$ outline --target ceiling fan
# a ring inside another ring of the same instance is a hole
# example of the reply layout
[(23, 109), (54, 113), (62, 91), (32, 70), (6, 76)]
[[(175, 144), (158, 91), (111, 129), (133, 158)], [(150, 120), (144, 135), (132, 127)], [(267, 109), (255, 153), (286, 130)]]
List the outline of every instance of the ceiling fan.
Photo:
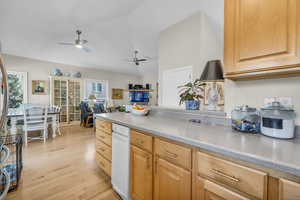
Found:
[(128, 62), (132, 62), (137, 66), (139, 66), (141, 62), (145, 62), (149, 60), (150, 58), (151, 60), (151, 58), (144, 56), (144, 58), (139, 59), (138, 56), (139, 51), (137, 50), (134, 51), (134, 55), (133, 59), (127, 60)]
[(86, 52), (91, 52), (91, 49), (85, 46), (88, 42), (89, 41), (81, 39), (81, 37), (82, 31), (78, 30), (76, 32), (77, 36), (77, 40), (76, 38), (75, 42), (71, 43), (73, 42), (60, 42), (57, 44), (68, 46), (73, 46)]

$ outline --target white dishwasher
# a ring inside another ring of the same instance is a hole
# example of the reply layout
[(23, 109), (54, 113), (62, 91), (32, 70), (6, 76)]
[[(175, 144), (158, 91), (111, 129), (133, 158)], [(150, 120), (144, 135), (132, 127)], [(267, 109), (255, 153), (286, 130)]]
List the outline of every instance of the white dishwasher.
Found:
[(129, 177), (130, 171), (130, 129), (127, 127), (112, 123), (112, 127), (113, 131), (112, 136), (112, 185), (115, 191), (125, 200), (130, 200), (130, 186), (129, 188), (130, 182), (130, 175)]

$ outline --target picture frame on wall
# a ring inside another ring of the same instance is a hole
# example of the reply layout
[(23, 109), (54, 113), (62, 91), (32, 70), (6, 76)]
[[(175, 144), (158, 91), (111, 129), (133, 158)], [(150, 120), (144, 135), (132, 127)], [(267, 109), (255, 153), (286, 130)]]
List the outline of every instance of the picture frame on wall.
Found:
[(35, 95), (46, 95), (46, 81), (44, 80), (32, 80), (32, 94)]
[(115, 88), (113, 88), (112, 91), (112, 99), (123, 99), (123, 89)]
[[(225, 101), (224, 90), (224, 81), (219, 81), (215, 82), (216, 84), (216, 85), (218, 92), (218, 106), (224, 106)], [(206, 84), (204, 88), (204, 104), (207, 105), (209, 104), (208, 99), (208, 94), (211, 89), (213, 86), (214, 82), (205, 82)]]

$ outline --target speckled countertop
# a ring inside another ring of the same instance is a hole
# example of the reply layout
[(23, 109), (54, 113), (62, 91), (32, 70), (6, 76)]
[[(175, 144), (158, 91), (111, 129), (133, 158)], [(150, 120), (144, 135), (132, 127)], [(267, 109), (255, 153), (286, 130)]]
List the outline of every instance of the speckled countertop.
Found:
[(288, 140), (283, 140), (275, 139), (259, 135), (243, 134), (232, 131), (230, 127), (204, 124), (197, 124), (174, 118), (159, 116), (137, 116), (126, 113), (106, 113), (104, 114), (97, 114), (96, 116), (113, 122), (156, 135), (201, 148), (225, 155), (233, 157), (241, 160), (250, 162), (277, 170), (295, 175), (300, 176), (300, 139)]

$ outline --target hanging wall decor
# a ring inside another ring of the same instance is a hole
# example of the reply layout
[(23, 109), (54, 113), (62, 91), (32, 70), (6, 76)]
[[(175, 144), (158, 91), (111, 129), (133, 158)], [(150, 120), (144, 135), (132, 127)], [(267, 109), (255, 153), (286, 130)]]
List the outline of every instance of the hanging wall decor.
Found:
[(113, 88), (112, 91), (112, 99), (123, 99), (123, 89), (121, 89)]
[(44, 80), (32, 80), (32, 94), (35, 95), (46, 95), (46, 81)]

